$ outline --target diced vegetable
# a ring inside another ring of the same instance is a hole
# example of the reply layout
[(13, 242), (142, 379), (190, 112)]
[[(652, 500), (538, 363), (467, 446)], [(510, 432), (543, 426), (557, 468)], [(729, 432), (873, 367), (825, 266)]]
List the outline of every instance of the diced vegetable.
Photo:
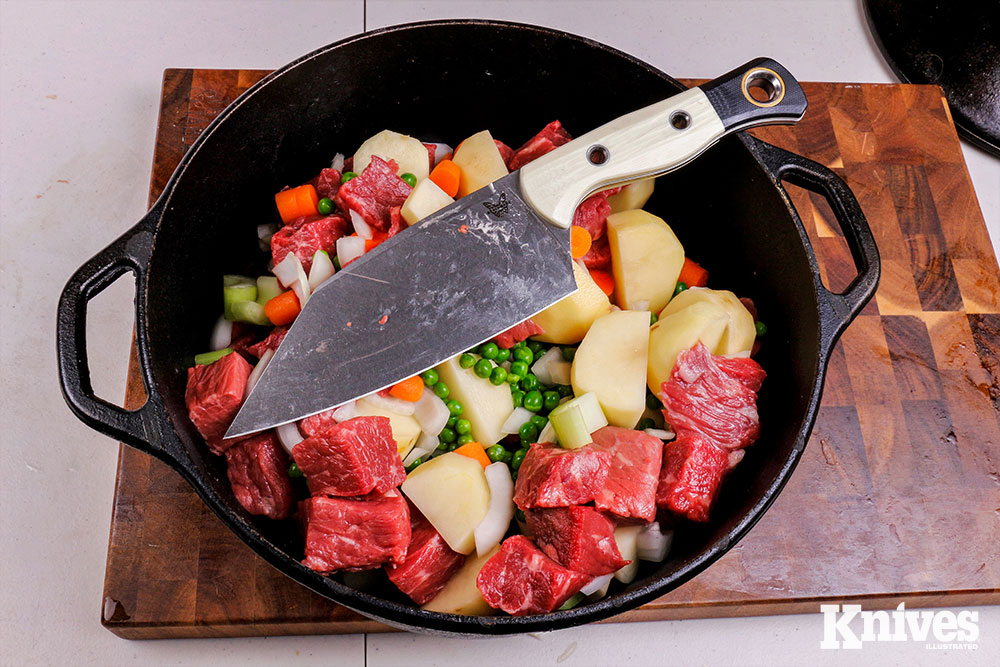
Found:
[(570, 400), (554, 409), (549, 415), (549, 421), (555, 430), (561, 447), (568, 449), (577, 449), (593, 441), (591, 435), (595, 431), (607, 425), (608, 422), (602, 410), (596, 394), (590, 392)]
[(307, 216), (315, 216), (318, 211), (318, 196), (313, 185), (307, 184), (275, 193), (275, 202), (281, 219), (286, 224), (300, 217)]
[(726, 327), (716, 347), (708, 349), (714, 354), (727, 355), (750, 351), (754, 343), (757, 333), (753, 317), (732, 291), (701, 288), (691, 288), (674, 297), (664, 310), (660, 313), (660, 317), (667, 317), (695, 303), (710, 302), (719, 306), (725, 313), (727, 317)]
[(513, 502), (514, 486), (509, 467), (505, 463), (500, 462), (491, 464), (485, 468), (484, 472), (490, 491), (490, 497), (486, 515), (474, 531), (477, 555), (482, 555), (492, 552), (500, 543), (510, 524), (514, 514), (514, 506)]
[(415, 403), (420, 400), (424, 392), (424, 384), (423, 379), (419, 376), (413, 376), (394, 385), (389, 391), (390, 396), (409, 402)]
[(637, 557), (642, 560), (657, 562), (662, 562), (669, 552), (673, 536), (673, 530), (661, 531), (658, 521), (642, 527), (637, 539)]
[(614, 293), (615, 288), (615, 284), (613, 275), (603, 270), (594, 269), (589, 272), (592, 279), (602, 292), (609, 297)]
[(655, 428), (647, 428), (643, 429), (646, 434), (665, 441), (673, 440), (677, 435), (672, 431)]
[(433, 164), (437, 165), (443, 160), (449, 158), (453, 151), (453, 149), (446, 143), (437, 142), (432, 144), (434, 147)]
[(263, 306), (271, 299), (281, 294), (283, 291), (277, 278), (272, 276), (261, 276), (256, 279), (257, 289), (257, 303)]
[(625, 584), (631, 583), (635, 578), (638, 572), (638, 535), (644, 526), (618, 526), (613, 534), (620, 553), (623, 558), (630, 560), (630, 564), (624, 566), (614, 573), (614, 578)]
[(492, 462), (481, 444), (473, 441), (465, 444), (455, 449), (454, 453), (476, 460), (485, 470)]
[(397, 174), (411, 173), (419, 180), (427, 176), (429, 172), (429, 163), (428, 152), (423, 143), (413, 137), (386, 129), (380, 132), (363, 142), (354, 155), (353, 168), (354, 172), (361, 173), (370, 164), (372, 155), (376, 155), (385, 160), (394, 160), (398, 166)]
[(450, 416), (450, 412), (444, 401), (438, 397), (431, 391), (424, 391), (419, 400), (415, 403), (413, 415), (425, 433), (437, 436), (445, 427)]
[(414, 463), (417, 459), (425, 457), (433, 453), (437, 448), (439, 444), (439, 440), (436, 435), (432, 435), (426, 432), (422, 432), (413, 448), (403, 460), (404, 467), (408, 467)]
[(265, 316), (276, 326), (281, 326), (289, 324), (295, 319), (301, 310), (298, 299), (294, 292), (290, 291), (281, 294), (271, 299), (265, 304), (264, 309)]
[(573, 262), (573, 268), (577, 291), (548, 308), (533, 316), (532, 320), (546, 332), (533, 337), (539, 341), (562, 344), (573, 344), (581, 341), (594, 320), (610, 311), (611, 306), (608, 297), (595, 283), (587, 269), (577, 262)]
[(416, 185), (417, 181), (417, 177), (413, 174), (408, 172), (403, 173), (399, 174), (400, 179), (402, 180), (412, 187)]
[(487, 561), (495, 555), (500, 548), (497, 547), (483, 555), (470, 555), (463, 566), (448, 582), (436, 597), (421, 608), (427, 611), (467, 615), (492, 615), (498, 612), (487, 604), (479, 590), (476, 582), (480, 571)]
[(351, 401), (336, 408), (332, 415), (333, 419), (339, 423), (354, 418), (357, 414), (357, 401)]
[(323, 250), (319, 250), (314, 253), (312, 264), (308, 276), (308, 283), (310, 291), (314, 291), (321, 284), (334, 275), (335, 269), (332, 261), (328, 253)]
[(637, 209), (610, 215), (607, 220), (607, 233), (609, 239), (617, 302), (622, 308), (634, 310), (636, 301), (648, 301), (650, 309), (657, 312), (665, 306), (671, 297), (684, 260), (684, 250), (672, 229), (660, 218), (647, 212)]
[(444, 191), (429, 177), (418, 182), (401, 207), (400, 213), (406, 222), (411, 225), (454, 202), (453, 198)]
[(232, 307), (234, 303), (248, 301), (255, 301), (257, 297), (257, 287), (255, 281), (247, 277), (236, 275), (224, 275), (223, 280), (224, 316), (228, 319), (233, 320)]
[(558, 444), (558, 437), (550, 419), (543, 429), (541, 431), (537, 439), (537, 442), (544, 443), (546, 442)]
[(452, 160), (461, 170), (460, 182), (458, 192), (458, 197), (463, 197), (506, 175), (508, 170), (491, 134), (486, 129), (465, 139), (454, 152)]
[(349, 217), (356, 233), (359, 237), (366, 240), (373, 240), (375, 236), (375, 230), (362, 217), (358, 212), (352, 209), (349, 209)]
[(377, 392), (374, 392), (365, 396), (360, 399), (378, 408), (394, 412), (401, 415), (410, 416), (414, 414), (416, 408), (415, 403), (410, 401), (391, 396), (384, 396)]
[[(389, 419), (393, 437), (396, 442), (400, 457), (405, 457), (416, 443), (421, 431), (419, 424), (412, 416), (400, 413), (385, 407), (385, 401), (394, 401), (398, 404), (406, 404), (407, 402), (396, 399), (382, 399), (376, 395), (370, 395), (357, 401), (356, 416), (382, 416)], [(373, 396), (381, 401), (376, 405), (373, 401)], [(411, 409), (412, 414), (412, 403), (410, 403)]]
[(273, 349), (268, 348), (262, 355), (249, 376), (247, 380), (244, 396), (248, 396), (253, 389), (262, 374), (275, 353)]
[(677, 281), (683, 282), (689, 287), (706, 287), (708, 280), (708, 271), (689, 258), (685, 257), (684, 263)]
[(443, 159), (437, 163), (433, 170), (430, 172), (429, 179), (437, 185), (441, 191), (451, 198), (454, 198), (457, 194), (459, 189), (461, 176), (461, 169), (451, 159)]
[(583, 601), (584, 597), (582, 593), (578, 592), (571, 597), (558, 608), (559, 611), (572, 609), (578, 605)]
[(213, 329), (210, 340), (210, 348), (213, 350), (219, 350), (228, 347), (232, 341), (232, 336), (233, 322), (222, 315), (217, 321)]
[(365, 253), (365, 239), (355, 235), (340, 237), (336, 243), (336, 251), (341, 267), (345, 267), (360, 256)]
[(564, 360), (562, 350), (556, 346), (548, 350), (542, 357), (531, 366), (531, 371), (543, 385), (567, 385), (571, 383), (571, 374), (572, 364)]
[(572, 366), (572, 386), (577, 395), (594, 392), (609, 423), (623, 428), (634, 428), (645, 408), (646, 384), (649, 344), (649, 317), (647, 311), (615, 311), (595, 320), (576, 352)]
[(571, 228), (571, 255), (573, 259), (579, 259), (588, 253), (592, 245), (593, 240), (589, 232), (582, 227), (574, 225)]
[(257, 232), (258, 238), (262, 251), (266, 252), (270, 252), (270, 243), (274, 234), (280, 229), (281, 225), (277, 223), (269, 223), (265, 224), (257, 225)]
[(669, 379), (671, 371), (679, 353), (692, 347), (700, 341), (710, 350), (717, 349), (728, 324), (729, 318), (721, 306), (709, 301), (699, 301), (666, 316), (661, 317), (650, 329), (649, 348), (649, 358), (647, 372), (647, 385), (654, 394), (659, 393), (663, 382)]
[(276, 427), (275, 431), (280, 443), (287, 453), (291, 455), (292, 450), (296, 445), (304, 440), (304, 439), (295, 422), (291, 422)]
[(501, 427), (502, 434), (516, 434), (525, 423), (529, 422), (534, 413), (522, 407), (516, 407)]
[(244, 322), (260, 326), (271, 326), (271, 322), (267, 317), (263, 306), (255, 301), (240, 301), (232, 304), (231, 308), (234, 321)]
[(194, 358), (194, 363), (197, 365), (209, 365), (229, 354), (233, 352), (233, 348), (229, 347), (195, 355)]
[(345, 160), (345, 157), (343, 153), (337, 152), (331, 162), (331, 168), (339, 172), (343, 172)]
[(642, 208), (654, 191), (655, 178), (647, 178), (631, 183), (626, 186), (618, 193), (607, 198), (607, 200), (611, 207), (611, 213), (616, 213), (627, 210)]
[(475, 549), (474, 532), (487, 513), (490, 491), (481, 465), (473, 459), (450, 452), (441, 455), (421, 465), (408, 475), (400, 489), (437, 530), (452, 549), (460, 553), (469, 554)]
[(446, 386), (452, 398), (460, 402), (464, 407), (465, 418), (471, 422), (471, 437), (485, 447), (496, 444), (504, 435), (500, 429), (514, 408), (510, 390), (505, 385), (497, 386), (478, 378), (472, 370), (460, 367), (457, 356), (444, 362), (435, 368), (439, 374), (440, 380), (435, 389), (442, 385)]

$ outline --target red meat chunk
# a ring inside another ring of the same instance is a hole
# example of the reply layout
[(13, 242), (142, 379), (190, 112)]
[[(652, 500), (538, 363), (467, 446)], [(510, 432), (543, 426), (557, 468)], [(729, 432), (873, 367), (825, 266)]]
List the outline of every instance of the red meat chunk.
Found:
[(266, 338), (259, 342), (246, 348), (246, 351), (258, 359), (262, 357), (267, 349), (277, 350), (286, 335), (288, 331), (288, 327), (280, 326), (282, 327), (275, 327)]
[(305, 526), (305, 554), (304, 565), (318, 572), (327, 573), (342, 569), (359, 570), (375, 568), (387, 563), (403, 563), (410, 539), (410, 527), (408, 507), (402, 496), (394, 492), (385, 495), (362, 498), (341, 498), (313, 497), (300, 503), (299, 510)]
[(661, 466), (663, 445), (662, 441), (641, 431), (611, 426), (606, 426), (593, 433), (593, 443), (584, 447), (606, 452), (612, 456), (607, 478), (603, 486), (595, 496), (595, 507), (623, 518), (639, 519), (645, 522), (654, 521), (656, 514), (656, 490)]
[(395, 206), (390, 209), (390, 225), (386, 236), (390, 238), (409, 227), (408, 223), (402, 218), (400, 206)]
[(555, 120), (546, 125), (540, 132), (514, 152), (510, 159), (509, 170), (513, 171), (522, 167), (533, 160), (570, 141), (572, 137), (562, 126), (559, 120)]
[(583, 256), (582, 260), (585, 266), (590, 270), (606, 270), (610, 268), (611, 262), (611, 254), (608, 236), (602, 236), (601, 238), (593, 242), (591, 247), (587, 254)]
[(477, 586), (488, 604), (513, 615), (524, 615), (551, 612), (563, 604), (593, 578), (589, 575), (569, 570), (550, 558), (527, 538), (517, 534), (503, 542), (499, 551), (485, 563), (477, 578)]
[(509, 349), (515, 344), (528, 338), (533, 335), (544, 334), (544, 329), (530, 318), (493, 337), (498, 347), (505, 349)]
[(423, 143), (423, 145), (428, 152), (429, 158), (429, 169), (433, 169), (435, 163), (436, 145), (432, 143)]
[(331, 168), (322, 169), (320, 173), (312, 182), (319, 198), (328, 198), (332, 200), (335, 198), (341, 184), (341, 174), (338, 170)]
[(730, 466), (730, 453), (698, 434), (689, 433), (678, 436), (677, 440), (667, 443), (664, 447), (663, 462), (657, 490), (657, 505), (691, 520), (703, 522), (708, 520), (710, 507), (717, 493), (722, 479)]
[(493, 140), (505, 164), (510, 171), (510, 161), (514, 154), (514, 150), (503, 142), (495, 139)]
[(567, 508), (536, 509), (525, 512), (527, 523), (540, 549), (548, 556), (570, 570), (596, 576), (611, 574), (631, 562), (622, 558), (614, 537), (615, 524), (605, 516), (593, 508), (585, 506), (576, 506)]
[(227, 474), (237, 500), (250, 514), (266, 516), (273, 519), (282, 519), (289, 516), (295, 506), (295, 495), (291, 481), (288, 476), (289, 459), (272, 430), (240, 441), (224, 451), (227, 461)]
[(607, 479), (612, 457), (609, 453), (585, 447), (570, 451), (551, 443), (536, 443), (531, 446), (521, 465), (515, 487), (514, 503), (523, 510), (540, 507), (563, 507), (591, 502), (602, 489)]
[(372, 156), (371, 162), (361, 174), (341, 186), (337, 196), (338, 206), (342, 209), (351, 209), (358, 213), (365, 222), (382, 232), (387, 232), (391, 226), (390, 211), (392, 207), (401, 206), (413, 188), (397, 175), (398, 165), (394, 160), (386, 161), (377, 156)]
[(339, 423), (333, 417), (334, 409), (329, 409), (302, 419), (298, 423), (299, 430), (308, 437), (315, 435)]
[(185, 401), (189, 417), (214, 453), (220, 454), (235, 443), (237, 439), (223, 440), (225, 434), (239, 410), (244, 398), (247, 380), (252, 370), (251, 365), (237, 353), (231, 353), (209, 365), (199, 365), (188, 369)]
[(405, 470), (398, 454), (388, 418), (377, 416), (373, 417), (359, 417), (329, 426), (297, 444), (292, 450), (292, 455), (305, 477), (312, 495), (359, 496), (373, 492), (384, 493), (405, 481)]
[(387, 564), (385, 568), (389, 579), (418, 605), (422, 605), (433, 599), (465, 562), (465, 556), (452, 550), (430, 523), (411, 503), (409, 507), (410, 516), (411, 536), (404, 561), (397, 564)]
[(750, 358), (728, 359), (710, 354), (700, 341), (696, 346), (679, 354), (668, 381), (664, 382), (659, 396), (664, 404), (663, 416), (679, 436), (688, 433), (701, 435), (720, 447), (728, 450), (746, 447), (756, 440), (760, 431), (755, 395), (765, 376), (765, 371)]
[(593, 240), (601, 239), (605, 234), (607, 225), (606, 221), (611, 212), (611, 207), (604, 192), (598, 192), (580, 203), (575, 211), (572, 224), (586, 229), (590, 234)]
[(333, 215), (325, 217), (311, 219), (300, 218), (285, 226), (273, 235), (271, 241), (272, 260), (276, 266), (291, 252), (296, 255), (307, 273), (311, 267), (314, 253), (320, 250), (326, 250), (332, 257), (335, 253), (336, 241), (349, 232), (349, 224), (345, 218), (339, 215)]

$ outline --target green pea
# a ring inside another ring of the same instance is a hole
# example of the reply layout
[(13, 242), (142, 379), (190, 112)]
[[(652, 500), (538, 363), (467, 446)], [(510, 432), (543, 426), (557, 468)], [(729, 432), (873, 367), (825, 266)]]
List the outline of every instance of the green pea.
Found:
[(448, 444), (447, 451), (451, 452), (456, 450), (460, 445), (457, 441)]
[(663, 408), (662, 403), (658, 397), (652, 393), (647, 392), (646, 397), (646, 405), (648, 409), (654, 410), (658, 410)]
[(561, 352), (563, 360), (568, 362), (572, 362), (575, 357), (576, 352), (576, 348), (572, 347), (562, 347)]
[(515, 470), (511, 472), (511, 475), (512, 481), (516, 482), (516, 481), (518, 477), (518, 472)]
[(531, 391), (537, 389), (539, 386), (539, 382), (538, 377), (530, 373), (525, 375), (520, 384), (521, 388), (526, 391)]
[(495, 359), (499, 351), (498, 345), (491, 341), (480, 346), (479, 353), (483, 358), (491, 360)]
[(449, 400), (446, 404), (451, 415), (457, 417), (463, 414), (464, 409), (462, 405), (456, 400)]
[(455, 429), (457, 424), (458, 418), (457, 416), (450, 416), (447, 421), (446, 426), (449, 428)]
[(503, 384), (506, 380), (508, 374), (506, 370), (502, 367), (496, 366), (498, 367), (493, 368), (490, 377), (490, 382), (494, 385), (498, 386)]
[(417, 458), (406, 468), (406, 472), (412, 472), (416, 468), (423, 463), (422, 458)]
[(525, 341), (519, 341), (513, 345), (511, 349), (517, 349), (522, 348), (526, 346)]
[(500, 348), (494, 360), (496, 363), (501, 364), (505, 362), (509, 359), (511, 353), (509, 349)]
[(676, 296), (688, 289), (688, 286), (683, 282), (678, 281), (676, 284), (673, 296)]
[(289, 466), (288, 471), (288, 476), (293, 479), (298, 478), (304, 477), (304, 474), (301, 470), (296, 462), (292, 462)]
[(536, 428), (539, 433), (543, 430), (548, 423), (548, 419), (546, 417), (536, 414), (531, 417), (529, 421), (530, 423), (534, 424)]
[(457, 436), (455, 431), (447, 427), (442, 430), (438, 436), (440, 441), (446, 443), (452, 443), (456, 441)]
[(474, 441), (472, 434), (465, 434), (457, 437), (456, 443), (459, 447)]
[(537, 341), (531, 340), (526, 343), (529, 350), (531, 350), (535, 357), (538, 357), (540, 352), (542, 352), (545, 348), (543, 344)]
[(490, 377), (493, 367), (490, 361), (486, 359), (481, 359), (475, 363), (474, 372), (478, 377), (485, 379)]
[(328, 198), (323, 198), (319, 199), (317, 206), (318, 212), (323, 215), (327, 215), (331, 213), (333, 209), (333, 202)]
[(522, 441), (528, 441), (533, 442), (537, 441), (539, 431), (535, 424), (530, 421), (528, 421), (521, 426), (519, 430), (519, 436)]
[(439, 375), (437, 371), (433, 369), (428, 369), (421, 374), (421, 378), (426, 386), (431, 387), (438, 383), (439, 379)]
[(520, 375), (510, 372), (508, 372), (507, 376), (505, 381), (510, 385), (515, 386), (519, 385), (519, 382), (523, 379)]
[(543, 408), (547, 411), (551, 411), (558, 407), (561, 397), (560, 392), (550, 390), (543, 393)]
[(487, 448), (486, 453), (489, 458), (492, 462), (501, 462), (506, 451), (500, 444), (496, 444)]
[(560, 398), (569, 396), (573, 396), (574, 392), (571, 385), (557, 385), (556, 389), (560, 396)]
[(765, 335), (767, 331), (767, 327), (764, 322), (758, 320), (755, 321), (756, 336), (760, 337)]
[(444, 441), (439, 441), (439, 445), (437, 447), (437, 451), (447, 451), (448, 449), (449, 443), (448, 443)]
[(511, 463), (511, 467), (516, 471), (519, 469), (525, 457), (528, 452), (528, 448), (522, 448), (514, 452)]
[(523, 400), (525, 396), (525, 392), (518, 390), (514, 390), (512, 393), (512, 397), (513, 403), (515, 407), (521, 407), (523, 404)]
[(471, 368), (475, 365), (476, 361), (475, 357), (469, 353), (463, 353), (459, 359), (459, 366), (466, 369)]
[(644, 430), (656, 427), (653, 419), (647, 417), (640, 420), (636, 428), (639, 430)]
[(434, 385), (432, 389), (435, 395), (442, 400), (447, 399), (450, 394), (450, 390), (448, 386), (443, 382), (440, 381)]
[(512, 460), (513, 456), (513, 452), (508, 450), (504, 450), (501, 461), (509, 466)]
[(341, 179), (341, 184), (347, 183), (349, 181), (357, 177), (359, 175), (352, 171), (347, 171), (342, 174)]
[(521, 361), (528, 365), (532, 363), (534, 359), (534, 353), (529, 349), (525, 347), (520, 348), (516, 348), (513, 353), (513, 358), (517, 361)]
[(332, 262), (334, 266), (336, 271), (340, 271), (342, 267), (341, 266), (338, 256), (334, 256), (332, 260)]
[(466, 419), (457, 419), (455, 426), (455, 429), (458, 434), (463, 435), (470, 433), (471, 429), (471, 422)]
[(650, 313), (650, 324), (651, 326), (657, 322), (658, 320), (658, 316), (654, 313)]
[[(515, 374), (521, 377), (521, 378), (525, 377), (528, 373), (529, 368), (527, 363), (523, 361), (518, 360), (511, 363), (510, 373)], [(515, 352), (515, 358), (518, 356)]]
[(417, 179), (415, 175), (406, 171), (405, 173), (401, 174), (400, 177), (402, 180), (412, 187), (416, 186)]
[(526, 393), (523, 398), (523, 407), (529, 411), (536, 412), (542, 408), (543, 402), (542, 394), (537, 389)]
[(527, 520), (526, 519), (524, 513), (520, 508), (515, 508), (515, 512), (514, 512), (516, 520), (523, 523)]

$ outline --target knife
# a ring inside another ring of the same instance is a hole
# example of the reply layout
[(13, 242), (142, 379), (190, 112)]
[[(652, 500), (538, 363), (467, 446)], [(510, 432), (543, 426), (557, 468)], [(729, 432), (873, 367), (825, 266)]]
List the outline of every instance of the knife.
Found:
[(226, 438), (241, 436), (304, 418), (392, 385), (486, 341), (576, 291), (570, 249), (570, 227), (577, 204), (593, 192), (673, 171), (694, 159), (726, 135), (756, 125), (797, 122), (808, 106), (801, 87), (786, 69), (774, 60), (760, 57), (712, 81), (616, 119), (569, 142), (433, 214), (356, 259), (318, 287), (306, 303), (229, 428)]

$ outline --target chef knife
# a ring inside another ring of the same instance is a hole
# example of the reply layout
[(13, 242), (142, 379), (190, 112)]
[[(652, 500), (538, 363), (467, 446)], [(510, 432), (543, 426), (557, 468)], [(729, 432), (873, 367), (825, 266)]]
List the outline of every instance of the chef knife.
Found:
[(571, 141), (431, 215), (361, 256), (326, 281), (312, 294), (241, 409), (225, 437), (236, 437), (301, 419), (395, 384), (477, 345), (554, 304), (576, 290), (570, 251), (570, 227), (577, 204), (594, 191), (669, 172), (688, 163), (729, 133), (758, 125), (797, 122), (808, 104), (799, 84), (783, 66), (771, 59), (758, 58), (710, 82), (621, 117)]

